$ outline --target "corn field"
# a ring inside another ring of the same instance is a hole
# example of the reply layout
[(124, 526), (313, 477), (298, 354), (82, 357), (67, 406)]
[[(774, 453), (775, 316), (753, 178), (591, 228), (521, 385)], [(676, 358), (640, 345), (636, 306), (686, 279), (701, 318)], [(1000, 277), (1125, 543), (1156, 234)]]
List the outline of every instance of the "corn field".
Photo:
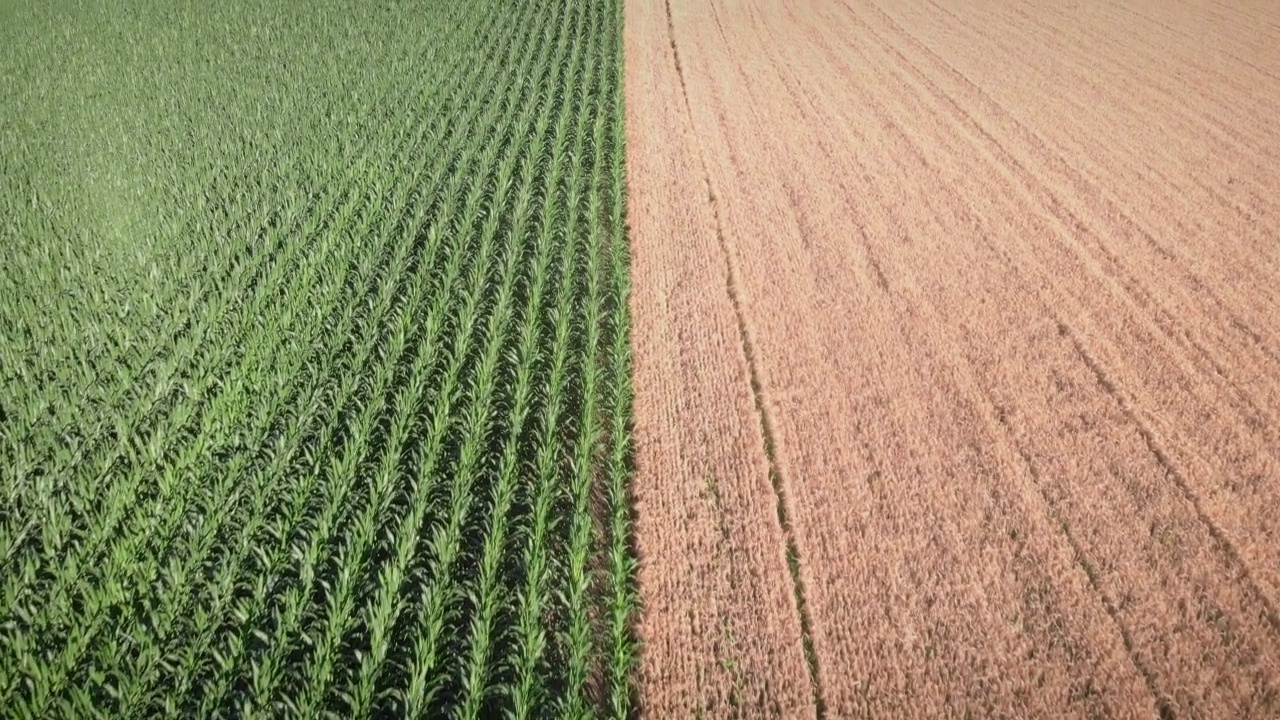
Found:
[(113, 0), (102, 3), (16, 3), (0, 14), (0, 300), (0, 715), (7, 717), (625, 717), (633, 712), (635, 587), (628, 498), (631, 399), (622, 156), (620, 2), (581, 0), (387, 1), (357, 5), (328, 0), (166, 4)]

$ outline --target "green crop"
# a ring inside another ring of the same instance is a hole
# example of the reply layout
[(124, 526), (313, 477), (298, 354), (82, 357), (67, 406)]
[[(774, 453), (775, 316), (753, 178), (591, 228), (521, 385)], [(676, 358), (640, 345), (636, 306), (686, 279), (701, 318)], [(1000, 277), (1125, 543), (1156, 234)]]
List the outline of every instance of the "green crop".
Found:
[(631, 409), (627, 247), (624, 234), (620, 0), (392, 0), (360, 5), (324, 0), (171, 5), (127, 0), (9, 3), (0, 14), (0, 337), (0, 716), (33, 718), (177, 716), (625, 717), (633, 713), (635, 562), (630, 550)]

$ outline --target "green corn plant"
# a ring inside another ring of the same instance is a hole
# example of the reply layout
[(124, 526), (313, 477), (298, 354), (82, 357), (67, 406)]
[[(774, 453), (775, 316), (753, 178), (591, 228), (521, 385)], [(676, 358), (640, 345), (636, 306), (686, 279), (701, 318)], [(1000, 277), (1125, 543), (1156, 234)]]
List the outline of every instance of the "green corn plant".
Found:
[[(619, 1), (485, 0), (475, 3), (374, 5), (357, 21), (339, 21), (333, 0), (316, 0), (313, 12), (243, 0), (225, 6), (148, 8), (121, 14), (93, 6), (59, 20), (57, 36), (0, 30), (9, 48), (0, 69), (37, 68), (53, 37), (77, 50), (60, 54), (69, 88), (93, 85), (98, 95), (34, 92), (41, 81), (0, 89), (7, 133), (0, 155), (0, 261), (14, 269), (0, 278), (0, 399), (0, 702), (17, 716), (256, 715), (628, 715), (636, 653), (630, 625), (636, 605), (627, 502), (630, 396), (622, 206)], [(63, 173), (72, 157), (87, 170)], [(55, 18), (35, 5), (28, 17)]]
[[(132, 539), (132, 542), (141, 542), (145, 536), (135, 533), (130, 533), (121, 537)], [(158, 454), (156, 449), (163, 444), (154, 442), (149, 445), (153, 449), (149, 451), (149, 456), (154, 456)], [(154, 521), (141, 520), (141, 527), (154, 528)], [(158, 509), (163, 507), (163, 502), (158, 502), (154, 507)], [(127, 554), (136, 555), (138, 551), (125, 551)]]

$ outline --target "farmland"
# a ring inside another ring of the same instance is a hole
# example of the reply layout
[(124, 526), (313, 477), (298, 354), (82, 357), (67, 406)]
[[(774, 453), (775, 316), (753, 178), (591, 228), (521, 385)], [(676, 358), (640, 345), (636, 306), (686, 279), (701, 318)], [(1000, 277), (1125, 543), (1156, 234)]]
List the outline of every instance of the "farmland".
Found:
[(639, 696), (652, 717), (1275, 718), (1280, 710), (1280, 199), (1280, 10), (1260, 0), (1078, 2), (956, 0), (637, 0), (626, 3), (624, 52), (634, 352), (637, 542), (641, 594)]
[(0, 715), (16, 717), (262, 716), (533, 717), (626, 716), (632, 703), (634, 589), (626, 492), (631, 463), (627, 255), (623, 232), (620, 4), (613, 2), (382, 2), (351, 6), (333, 1), (164, 4), (116, 0), (102, 3), (4, 3), (0, 11), (0, 545)]
[(1010, 0), (416, 0), (184, 3), (131, 0), (0, 0), (0, 717), (821, 718), (939, 717), (1280, 718), (1280, 132), (1280, 10), (1264, 0)]

